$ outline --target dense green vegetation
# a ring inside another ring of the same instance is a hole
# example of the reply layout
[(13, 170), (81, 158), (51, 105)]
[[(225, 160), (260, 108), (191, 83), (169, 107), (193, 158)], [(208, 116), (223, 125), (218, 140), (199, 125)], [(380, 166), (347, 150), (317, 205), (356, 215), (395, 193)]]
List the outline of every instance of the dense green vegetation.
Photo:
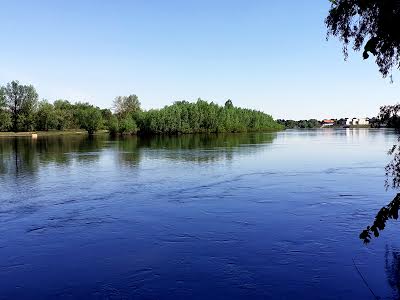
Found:
[(56, 100), (53, 104), (45, 100), (39, 101), (37, 92), (33, 86), (22, 85), (16, 80), (0, 88), (0, 131), (30, 131), (34, 130), (43, 131), (54, 130), (83, 129), (92, 134), (100, 129), (107, 129), (112, 134), (166, 134), (199, 133), (240, 132), (253, 131), (276, 130), (284, 129), (271, 116), (259, 111), (234, 107), (231, 100), (226, 101), (225, 107), (199, 99), (194, 103), (180, 101), (160, 109), (153, 109), (146, 111), (141, 109), (138, 97), (134, 95), (117, 97), (114, 102), (114, 113), (109, 109), (101, 109), (88, 103), (72, 103), (66, 100)]
[(86, 130), (91, 134), (100, 129), (107, 129), (108, 122), (112, 115), (111, 110), (98, 108), (88, 103), (82, 103), (80, 102), (73, 104), (65, 100), (56, 100), (53, 104), (45, 100), (39, 101), (37, 92), (33, 86), (22, 85), (17, 81), (13, 81), (0, 88), (0, 131), (10, 131), (17, 132), (24, 131), (41, 130), (45, 131), (52, 130), (76, 129), (80, 128)]
[(261, 112), (253, 110), (234, 107), (229, 99), (224, 106), (220, 106), (214, 103), (209, 103), (203, 100), (199, 99), (194, 103), (183, 101), (175, 102), (174, 104), (157, 110), (150, 110), (141, 115), (138, 121), (139, 127), (141, 132), (158, 134), (161, 133), (173, 134), (182, 133), (194, 133), (211, 132), (215, 133), (222, 132), (240, 132), (251, 131), (278, 130), (284, 128), (273, 120), (271, 116)]
[(305, 120), (296, 121), (294, 120), (290, 120), (278, 119), (277, 122), (283, 126), (288, 129), (303, 128), (301, 129), (314, 128), (320, 128), (321, 126), (320, 122), (319, 121), (315, 119)]

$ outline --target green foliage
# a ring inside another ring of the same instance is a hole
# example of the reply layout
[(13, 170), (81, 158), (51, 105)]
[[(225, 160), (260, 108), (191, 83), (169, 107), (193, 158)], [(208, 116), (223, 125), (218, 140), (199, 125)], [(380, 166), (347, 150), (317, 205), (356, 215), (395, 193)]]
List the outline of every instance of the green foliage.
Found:
[(26, 131), (32, 130), (34, 126), (35, 118), (34, 114), (36, 107), (38, 99), (38, 95), (35, 89), (32, 85), (20, 85), (18, 81), (12, 81), (5, 86), (0, 88), (1, 90), (1, 101), (7, 108), (11, 115), (12, 126), (12, 130), (15, 131), (25, 130)]
[(43, 130), (47, 131), (50, 129), (56, 129), (58, 124), (58, 119), (53, 105), (44, 99), (43, 101), (39, 102), (37, 114), (36, 112), (36, 129), (39, 130)]
[(86, 102), (72, 103), (66, 100), (57, 100), (52, 104), (44, 100), (38, 103), (38, 95), (33, 87), (20, 85), (16, 80), (0, 89), (0, 130), (9, 130), (10, 128), (20, 130), (48, 130), (55, 129), (60, 130), (81, 128), (87, 130), (90, 135), (100, 129), (108, 129), (111, 134), (157, 134), (208, 133), (237, 132), (273, 130), (279, 130), (284, 128), (274, 121), (271, 116), (259, 111), (234, 107), (230, 99), (222, 106), (199, 99), (195, 102), (179, 101), (163, 108), (144, 111), (140, 110), (140, 103), (136, 95), (124, 96), (117, 97), (114, 102), (115, 114), (109, 109), (101, 109)]
[(0, 109), (5, 109), (7, 105), (6, 98), (5, 89), (4, 87), (0, 87)]
[(320, 122), (319, 121), (315, 119), (305, 120), (296, 121), (292, 120), (288, 120), (278, 119), (277, 122), (282, 125), (287, 129), (301, 128), (303, 129), (320, 128), (321, 126)]
[(131, 116), (128, 115), (120, 120), (119, 119), (118, 132), (121, 134), (133, 134), (137, 133), (138, 129), (136, 123)]
[(343, 44), (343, 51), (346, 58), (348, 54), (347, 50), (350, 43), (355, 51), (360, 51), (363, 47), (363, 56), (365, 60), (371, 54), (375, 56), (375, 61), (384, 77), (388, 75), (391, 71), (392, 67), (399, 68), (400, 56), (399, 57), (400, 39), (399, 29), (400, 27), (400, 6), (398, 0), (331, 0), (331, 8), (325, 22), (328, 29), (328, 35), (332, 35), (338, 37)]
[(231, 100), (229, 98), (225, 103), (225, 108), (233, 108), (233, 104)]
[(114, 115), (109, 119), (108, 126), (108, 130), (111, 135), (117, 135), (115, 134), (119, 133), (119, 125), (118, 118)]
[(101, 129), (108, 129), (110, 127), (109, 122), (110, 124), (112, 117), (113, 119), (113, 114), (111, 110), (109, 109), (101, 109), (101, 112), (103, 123), (101, 127)]
[(12, 126), (11, 117), (10, 113), (6, 110), (2, 109), (0, 109), (0, 131), (8, 131), (11, 127)]
[(7, 108), (5, 96), (5, 89), (0, 87), (0, 131), (8, 131), (11, 126), (11, 116)]
[(132, 116), (139, 112), (141, 110), (140, 105), (141, 105), (137, 96), (135, 95), (130, 95), (128, 96), (120, 96), (116, 97), (114, 101), (114, 105), (115, 113), (120, 117), (125, 117), (128, 115), (132, 115)]
[(102, 125), (103, 120), (101, 112), (99, 108), (89, 105), (85, 103), (84, 104), (80, 103), (80, 108), (77, 112), (77, 116), (79, 121), (80, 127), (81, 128), (86, 130), (91, 135), (95, 133)]
[(275, 122), (270, 115), (258, 111), (234, 107), (229, 105), (222, 107), (212, 102), (210, 103), (200, 99), (194, 103), (190, 103), (186, 101), (179, 101), (170, 106), (166, 106), (162, 109), (150, 110), (142, 114), (139, 123), (140, 132), (145, 133), (162, 134), (199, 133), (237, 132), (271, 130), (281, 130), (283, 127)]
[(55, 113), (57, 117), (57, 130), (74, 129), (79, 128), (79, 121), (74, 114), (75, 110), (75, 105), (66, 100), (56, 100), (53, 105), (54, 105)]

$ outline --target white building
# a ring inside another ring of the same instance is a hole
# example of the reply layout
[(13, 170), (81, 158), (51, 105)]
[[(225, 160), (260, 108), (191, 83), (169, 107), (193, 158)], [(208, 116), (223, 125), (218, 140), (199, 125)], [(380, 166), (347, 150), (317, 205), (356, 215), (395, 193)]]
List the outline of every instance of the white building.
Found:
[(358, 125), (369, 125), (369, 119), (367, 118), (362, 118), (358, 119)]
[(341, 125), (348, 126), (368, 125), (369, 125), (369, 118), (355, 118), (349, 119), (351, 118), (344, 118), (346, 119), (342, 119)]

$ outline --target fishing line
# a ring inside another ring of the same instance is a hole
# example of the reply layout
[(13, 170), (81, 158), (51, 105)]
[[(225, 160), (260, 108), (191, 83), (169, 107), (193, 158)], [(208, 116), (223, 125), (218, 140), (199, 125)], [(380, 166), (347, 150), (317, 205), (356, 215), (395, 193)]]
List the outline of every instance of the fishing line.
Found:
[(373, 291), (362, 274), (357, 266), (355, 262), (354, 257), (352, 258), (353, 264), (359, 275), (362, 279), (364, 283), (370, 291), (371, 293), (374, 297), (374, 298), (379, 300), (381, 298), (377, 296)]

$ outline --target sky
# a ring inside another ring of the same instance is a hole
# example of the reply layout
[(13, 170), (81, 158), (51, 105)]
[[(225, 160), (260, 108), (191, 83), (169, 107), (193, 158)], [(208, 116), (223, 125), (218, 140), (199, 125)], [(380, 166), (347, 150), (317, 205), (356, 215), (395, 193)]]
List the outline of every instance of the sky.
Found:
[(0, 86), (14, 79), (35, 86), (41, 98), (50, 100), (65, 99), (72, 101), (87, 101), (103, 108), (111, 108), (115, 96), (134, 94), (138, 96), (144, 109), (159, 108), (178, 100), (194, 101), (198, 98), (222, 104), (229, 98), (236, 105), (264, 111), (276, 118), (292, 119), (358, 117), (376, 116), (381, 105), (397, 103), (400, 99), (400, 75), (398, 71), (393, 74), (394, 83), (382, 78), (373, 60), (364, 61), (361, 53), (351, 53), (348, 60), (344, 61), (341, 44), (333, 37), (327, 41), (324, 21), (329, 9), (329, 1), (215, 0), (129, 0), (99, 1), (91, 0), (11, 1), (0, 0), (0, 24), (2, 40), (0, 48)]

